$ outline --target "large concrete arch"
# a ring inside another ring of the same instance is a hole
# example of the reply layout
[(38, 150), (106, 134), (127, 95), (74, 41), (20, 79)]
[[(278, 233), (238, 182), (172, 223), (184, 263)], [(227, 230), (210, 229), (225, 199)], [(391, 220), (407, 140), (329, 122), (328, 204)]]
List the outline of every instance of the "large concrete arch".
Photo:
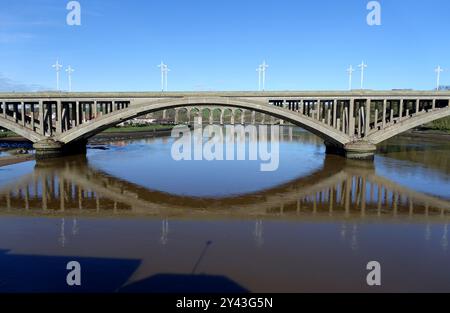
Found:
[(2, 127), (8, 130), (13, 132), (18, 135), (34, 143), (45, 139), (45, 137), (23, 126), (16, 123), (3, 118), (0, 118), (0, 127)]
[(375, 145), (387, 140), (395, 136), (422, 125), (450, 116), (450, 106), (446, 109), (442, 109), (432, 112), (425, 112), (416, 116), (406, 119), (402, 121), (384, 129), (377, 131), (365, 139)]
[(117, 111), (88, 122), (55, 137), (55, 140), (67, 144), (83, 139), (89, 138), (109, 128), (128, 120), (139, 116), (158, 111), (175, 108), (187, 107), (210, 106), (219, 106), (251, 110), (266, 114), (290, 122), (311, 132), (328, 142), (332, 143), (339, 146), (344, 146), (351, 141), (349, 136), (330, 126), (326, 125), (315, 119), (275, 106), (269, 106), (265, 105), (260, 102), (237, 98), (213, 97), (186, 97), (177, 99), (163, 99), (152, 101), (147, 100), (134, 102), (128, 109)]

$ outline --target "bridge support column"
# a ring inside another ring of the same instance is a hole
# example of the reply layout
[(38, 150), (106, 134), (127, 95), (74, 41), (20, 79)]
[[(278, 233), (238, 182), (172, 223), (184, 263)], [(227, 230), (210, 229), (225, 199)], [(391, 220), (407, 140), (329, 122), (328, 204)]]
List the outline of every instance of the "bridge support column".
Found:
[(175, 125), (178, 125), (179, 117), (179, 109), (175, 109), (175, 116), (174, 121)]
[(86, 154), (87, 148), (86, 149), (87, 140), (81, 140), (73, 143), (67, 144), (55, 141), (51, 139), (45, 139), (38, 142), (33, 145), (33, 147), (36, 151), (36, 159), (46, 159), (59, 157), (67, 155)]
[(376, 147), (375, 145), (365, 141), (357, 141), (348, 144), (344, 146), (339, 146), (335, 144), (329, 142), (325, 142), (326, 148), (326, 154), (333, 154), (343, 156), (349, 159), (366, 160), (373, 160), (376, 151)]
[(211, 107), (211, 109), (209, 109), (209, 124), (212, 125), (214, 124), (214, 111)]
[(355, 121), (354, 106), (355, 104), (354, 99), (351, 99), (349, 105), (349, 113), (348, 111), (349, 117), (348, 115), (349, 119), (348, 126), (349, 124), (348, 134), (351, 138), (355, 136)]
[(220, 110), (220, 125), (223, 125), (224, 123), (224, 112), (225, 114), (224, 110)]

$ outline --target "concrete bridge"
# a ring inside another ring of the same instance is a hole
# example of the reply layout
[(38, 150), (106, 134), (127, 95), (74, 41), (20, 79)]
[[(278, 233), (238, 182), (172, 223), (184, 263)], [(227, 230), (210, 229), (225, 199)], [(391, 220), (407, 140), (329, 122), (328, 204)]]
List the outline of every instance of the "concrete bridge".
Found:
[(290, 122), (307, 130), (324, 139), (328, 153), (336, 153), (351, 158), (373, 158), (377, 144), (405, 131), (450, 115), (450, 92), (388, 91), (353, 91), (349, 92), (220, 92), (194, 93), (18, 93), (0, 94), (0, 126), (9, 129), (33, 142), (38, 156), (49, 156), (83, 151), (89, 138), (107, 129), (130, 119), (146, 114), (158, 111), (187, 107), (217, 106), (259, 112)]

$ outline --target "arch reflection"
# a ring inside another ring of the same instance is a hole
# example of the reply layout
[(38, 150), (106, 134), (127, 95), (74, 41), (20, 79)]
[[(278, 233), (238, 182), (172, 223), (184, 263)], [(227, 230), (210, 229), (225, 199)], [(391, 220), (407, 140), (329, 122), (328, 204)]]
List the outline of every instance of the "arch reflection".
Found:
[(376, 174), (371, 164), (357, 163), (330, 156), (326, 158), (321, 169), (309, 175), (269, 189), (243, 195), (219, 198), (204, 198), (175, 195), (149, 189), (110, 175), (90, 165), (87, 159), (78, 157), (39, 162), (32, 173), (0, 189), (0, 207), (4, 210), (22, 214), (59, 213), (79, 215), (106, 214), (156, 215), (166, 217), (174, 215), (236, 215), (250, 218), (312, 216), (335, 216), (352, 217), (389, 216), (396, 217), (400, 215), (429, 217), (434, 216), (442, 217), (447, 216), (450, 209), (450, 201), (409, 189)]

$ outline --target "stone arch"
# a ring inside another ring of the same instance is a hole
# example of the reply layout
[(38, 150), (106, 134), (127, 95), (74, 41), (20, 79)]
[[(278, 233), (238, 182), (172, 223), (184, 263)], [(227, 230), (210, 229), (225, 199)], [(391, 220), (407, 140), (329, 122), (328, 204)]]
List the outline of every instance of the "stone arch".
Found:
[(223, 124), (231, 124), (232, 122), (234, 112), (231, 107), (227, 107), (223, 109)]
[(67, 144), (82, 139), (87, 139), (115, 125), (144, 114), (171, 108), (208, 106), (212, 105), (227, 108), (245, 109), (252, 110), (272, 116), (276, 118), (283, 119), (307, 130), (315, 134), (328, 142), (334, 143), (339, 146), (343, 146), (351, 142), (349, 136), (337, 130), (318, 121), (285, 109), (275, 106), (268, 106), (256, 101), (218, 97), (206, 98), (187, 97), (185, 98), (167, 99), (150, 101), (148, 100), (140, 102), (136, 101), (130, 108), (114, 112), (89, 123), (72, 129), (60, 135), (55, 137), (55, 140)]
[(209, 124), (210, 122), (211, 112), (211, 108), (209, 107), (199, 107), (200, 111), (200, 115), (202, 116), (203, 122), (205, 124)]
[(221, 119), (222, 109), (223, 108), (217, 107), (212, 107), (211, 109), (211, 113), (213, 117), (213, 123), (217, 123), (219, 124), (221, 122), (220, 117)]
[(199, 116), (201, 116), (202, 111), (201, 108), (195, 106), (193, 107), (188, 108), (189, 114), (189, 123), (193, 123), (194, 122), (196, 117)]
[(239, 108), (237, 110), (236, 108), (234, 112), (235, 122), (237, 124), (244, 124), (245, 122), (245, 109)]
[(176, 110), (178, 110), (177, 124), (179, 124), (186, 123), (188, 120), (189, 111), (188, 108), (184, 107), (176, 108)]

